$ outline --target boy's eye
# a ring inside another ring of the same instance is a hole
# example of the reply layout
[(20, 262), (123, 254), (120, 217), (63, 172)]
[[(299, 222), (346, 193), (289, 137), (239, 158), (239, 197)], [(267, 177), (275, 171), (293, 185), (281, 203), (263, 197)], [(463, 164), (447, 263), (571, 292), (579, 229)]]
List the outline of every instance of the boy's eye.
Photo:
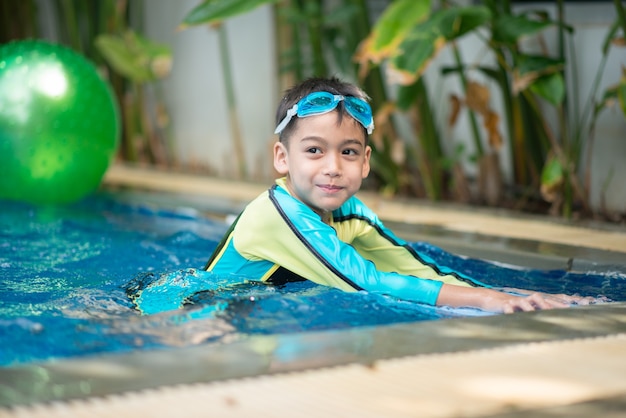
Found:
[(311, 148), (307, 148), (306, 151), (307, 153), (318, 154), (316, 153), (321, 153), (321, 149), (317, 147), (309, 147)]
[(342, 151), (342, 154), (347, 155), (355, 156), (359, 154), (357, 150), (353, 149), (346, 149)]

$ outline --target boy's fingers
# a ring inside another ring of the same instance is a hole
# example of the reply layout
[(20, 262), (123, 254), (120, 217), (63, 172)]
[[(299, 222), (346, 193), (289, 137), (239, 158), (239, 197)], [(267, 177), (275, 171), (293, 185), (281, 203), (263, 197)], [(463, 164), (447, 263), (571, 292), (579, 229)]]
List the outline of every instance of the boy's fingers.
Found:
[(506, 313), (512, 313), (518, 311), (535, 311), (535, 306), (530, 302), (530, 297), (518, 297), (510, 301), (504, 307), (503, 311)]
[[(529, 296), (526, 299), (531, 303), (534, 308), (545, 309), (549, 309), (553, 307), (553, 303), (552, 305), (542, 294), (538, 293), (534, 293)], [(559, 303), (555, 301), (554, 301), (554, 303)]]

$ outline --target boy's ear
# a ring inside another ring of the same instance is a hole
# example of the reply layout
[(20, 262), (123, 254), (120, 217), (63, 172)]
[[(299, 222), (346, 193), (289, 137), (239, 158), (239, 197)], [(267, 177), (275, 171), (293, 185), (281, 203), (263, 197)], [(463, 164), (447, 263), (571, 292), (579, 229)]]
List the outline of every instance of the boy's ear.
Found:
[(283, 143), (276, 142), (273, 149), (274, 163), (274, 168), (280, 175), (284, 175), (288, 174), (288, 153), (286, 147)]
[(364, 179), (369, 175), (370, 169), (370, 161), (372, 149), (369, 145), (365, 147), (364, 163), (362, 169), (362, 178)]

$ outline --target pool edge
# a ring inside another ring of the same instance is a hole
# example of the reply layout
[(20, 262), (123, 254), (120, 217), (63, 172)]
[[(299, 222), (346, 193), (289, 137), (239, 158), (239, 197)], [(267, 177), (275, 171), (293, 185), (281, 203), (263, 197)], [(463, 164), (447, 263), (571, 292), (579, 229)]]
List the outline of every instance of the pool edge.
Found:
[(0, 368), (0, 407), (11, 408), (18, 406), (106, 396), (167, 386), (232, 380), (287, 373), (297, 373), (315, 369), (324, 369), (353, 364), (370, 365), (393, 358), (417, 357), (448, 353), (464, 353), (532, 343), (562, 341), (566, 348), (569, 341), (626, 334), (626, 302), (601, 305), (506, 315), (451, 319), (360, 328), (338, 331), (312, 332), (271, 336), (256, 336), (226, 344), (204, 344), (191, 347), (95, 356)]

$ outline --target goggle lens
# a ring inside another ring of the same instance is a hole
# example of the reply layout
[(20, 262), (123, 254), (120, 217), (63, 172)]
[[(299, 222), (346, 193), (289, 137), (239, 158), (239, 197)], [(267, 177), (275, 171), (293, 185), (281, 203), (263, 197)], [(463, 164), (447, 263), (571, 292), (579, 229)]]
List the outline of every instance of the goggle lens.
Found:
[(294, 116), (303, 117), (318, 115), (330, 112), (336, 108), (340, 101), (344, 101), (347, 112), (356, 120), (364, 126), (369, 134), (373, 132), (374, 126), (371, 108), (368, 103), (356, 97), (350, 96), (335, 95), (328, 92), (315, 92), (308, 95), (302, 99), (288, 111), (284, 119), (280, 122), (275, 131), (275, 134), (279, 134), (284, 129)]

